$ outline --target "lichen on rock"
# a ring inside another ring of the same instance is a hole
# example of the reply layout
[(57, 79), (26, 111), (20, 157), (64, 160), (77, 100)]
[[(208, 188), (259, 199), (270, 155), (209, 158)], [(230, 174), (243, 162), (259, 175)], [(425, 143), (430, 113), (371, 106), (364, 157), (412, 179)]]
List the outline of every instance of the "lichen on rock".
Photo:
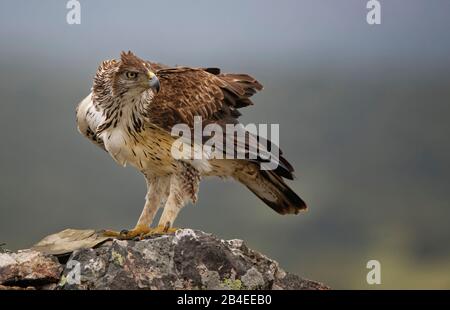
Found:
[[(34, 251), (28, 254), (18, 253), (0, 254), (0, 285), (19, 286), (29, 285), (34, 282), (22, 282), (29, 277), (28, 270), (32, 270), (32, 278), (43, 280), (35, 287), (53, 289), (189, 289), (227, 289), (231, 290), (264, 289), (328, 289), (325, 285), (287, 273), (281, 268), (277, 262), (256, 251), (249, 249), (242, 240), (235, 239), (226, 241), (201, 231), (189, 229), (180, 229), (175, 234), (155, 235), (143, 240), (104, 240), (92, 248), (88, 248), (77, 238), (76, 243), (84, 245), (58, 260), (55, 256)], [(27, 269), (20, 269), (17, 254), (24, 260), (24, 255), (28, 255), (28, 264), (34, 265)], [(63, 248), (73, 248), (73, 245), (63, 245)], [(37, 258), (48, 265), (43, 265), (36, 261)], [(45, 266), (44, 270), (37, 268), (37, 266)], [(90, 242), (95, 238), (89, 234)], [(71, 235), (77, 235), (72, 229)], [(42, 286), (45, 284), (53, 284), (50, 286)], [(52, 236), (51, 240), (59, 239)], [(62, 244), (57, 244), (59, 250)], [(55, 251), (50, 248), (49, 252)]]

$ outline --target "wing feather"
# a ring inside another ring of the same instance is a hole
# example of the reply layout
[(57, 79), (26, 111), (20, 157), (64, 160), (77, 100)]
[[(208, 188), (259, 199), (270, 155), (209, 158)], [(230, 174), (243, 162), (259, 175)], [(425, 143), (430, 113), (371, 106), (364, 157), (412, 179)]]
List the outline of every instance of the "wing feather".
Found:
[[(213, 123), (218, 124), (224, 129), (227, 124), (238, 124), (238, 118), (241, 114), (237, 109), (254, 104), (249, 98), (263, 87), (255, 78), (245, 74), (221, 74), (219, 69), (213, 68), (202, 68), (198, 69), (185, 67), (178, 67), (174, 68), (163, 68), (156, 72), (161, 84), (161, 90), (153, 99), (147, 110), (147, 116), (152, 124), (171, 132), (173, 125), (182, 123), (186, 124), (193, 130), (195, 116), (201, 116), (203, 126)], [(278, 175), (291, 179), (293, 178), (293, 167), (282, 157), (280, 149), (280, 157), (275, 159), (280, 163), (276, 171)], [(247, 156), (251, 154), (256, 162), (265, 162), (247, 146), (250, 140), (257, 141), (262, 138), (247, 133), (248, 137), (245, 142), (244, 148)], [(259, 152), (269, 153), (265, 145), (258, 142)], [(229, 143), (230, 137), (224, 136), (224, 149), (220, 151), (226, 154), (225, 146)], [(236, 141), (230, 141), (236, 145)], [(273, 159), (274, 154), (271, 153)]]
[(262, 85), (250, 76), (243, 74), (220, 74), (220, 70), (215, 68), (200, 69), (181, 67), (157, 70), (157, 75), (160, 80), (161, 86), (161, 91), (153, 100), (147, 111), (147, 115), (152, 123), (157, 125), (162, 128), (170, 131), (175, 124), (181, 123), (185, 123), (192, 127), (194, 123), (194, 116), (201, 116), (205, 126), (209, 123), (225, 119), (230, 120), (237, 119), (240, 115), (237, 109), (253, 104), (248, 98), (258, 91), (262, 89)]

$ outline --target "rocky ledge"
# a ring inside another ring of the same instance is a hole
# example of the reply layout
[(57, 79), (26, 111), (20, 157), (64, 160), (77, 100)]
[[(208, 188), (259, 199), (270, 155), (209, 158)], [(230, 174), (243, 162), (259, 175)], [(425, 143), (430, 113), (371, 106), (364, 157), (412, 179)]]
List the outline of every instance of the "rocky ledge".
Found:
[(100, 236), (93, 231), (66, 230), (60, 233), (47, 237), (31, 249), (15, 252), (3, 251), (0, 255), (0, 289), (175, 289), (329, 289), (323, 284), (305, 279), (284, 271), (277, 262), (256, 251), (249, 249), (242, 240), (222, 240), (210, 234), (190, 229), (180, 229), (174, 234), (153, 236), (147, 239), (134, 241), (109, 239)]

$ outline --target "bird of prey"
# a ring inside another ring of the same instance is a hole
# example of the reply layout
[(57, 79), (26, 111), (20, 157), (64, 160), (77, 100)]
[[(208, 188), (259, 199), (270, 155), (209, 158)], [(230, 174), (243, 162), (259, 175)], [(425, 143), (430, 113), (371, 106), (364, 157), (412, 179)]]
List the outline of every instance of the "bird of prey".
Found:
[[(194, 128), (194, 116), (202, 116), (203, 125), (214, 124), (224, 127), (228, 124), (238, 124), (239, 108), (251, 105), (250, 97), (263, 88), (259, 82), (247, 74), (223, 74), (216, 68), (171, 67), (141, 59), (131, 52), (122, 52), (120, 59), (102, 61), (95, 75), (91, 92), (77, 107), (77, 123), (79, 132), (103, 149), (120, 165), (130, 164), (143, 174), (147, 183), (147, 193), (144, 208), (135, 227), (121, 232), (105, 231), (105, 234), (125, 239), (129, 239), (155, 233), (169, 233), (175, 230), (172, 225), (181, 208), (190, 201), (195, 203), (201, 178), (212, 176), (234, 179), (244, 185), (265, 203), (279, 214), (295, 214), (307, 208), (305, 202), (285, 183), (284, 178), (293, 180), (293, 168), (279, 151), (279, 165), (273, 170), (260, 170), (260, 165), (264, 160), (260, 158), (252, 159), (207, 158), (202, 160), (176, 159), (171, 152), (172, 145), (177, 138), (171, 135), (171, 129), (176, 125), (181, 123)], [(159, 224), (152, 229), (151, 224), (156, 213), (160, 206), (164, 206)]]

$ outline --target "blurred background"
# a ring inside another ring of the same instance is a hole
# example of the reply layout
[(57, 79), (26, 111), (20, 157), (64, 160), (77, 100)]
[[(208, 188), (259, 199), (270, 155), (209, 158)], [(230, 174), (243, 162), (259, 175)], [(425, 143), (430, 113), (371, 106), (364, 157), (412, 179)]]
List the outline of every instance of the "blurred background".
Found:
[[(296, 216), (279, 216), (239, 184), (216, 180), (202, 183), (199, 202), (183, 209), (175, 226), (200, 229), (222, 237), (244, 239), (248, 245), (279, 261), (286, 270), (342, 289), (393, 288), (450, 288), (450, 143), (450, 2), (446, 0), (421, 1), (409, 0), (382, 1), (382, 25), (371, 26), (366, 23), (366, 0), (220, 1), (81, 1), (81, 25), (69, 25), (66, 21), (66, 1), (0, 1), (0, 242), (10, 249), (28, 247), (46, 235), (67, 228), (129, 228), (134, 226), (144, 204), (145, 179), (132, 168), (120, 168), (109, 155), (77, 133), (75, 121), (75, 106), (89, 93), (96, 67), (103, 60), (118, 57), (121, 50), (132, 50), (140, 57), (172, 65), (217, 66), (226, 72), (244, 72), (255, 76), (266, 88), (254, 98), (255, 106), (243, 110), (242, 122), (279, 123), (282, 149), (297, 171), (297, 179), (290, 184), (309, 204), (309, 212)], [(371, 258), (381, 262), (382, 286), (368, 286), (366, 264)]]

